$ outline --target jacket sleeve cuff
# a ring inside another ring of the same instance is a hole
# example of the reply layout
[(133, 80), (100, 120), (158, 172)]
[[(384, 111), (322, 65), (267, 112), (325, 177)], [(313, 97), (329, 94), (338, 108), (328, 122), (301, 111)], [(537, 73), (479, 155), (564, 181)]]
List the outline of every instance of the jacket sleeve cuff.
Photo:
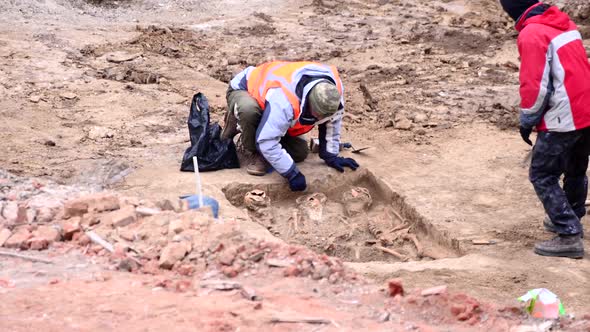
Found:
[(286, 173), (280, 174), (287, 179), (290, 180), (292, 179), (300, 173), (299, 169), (296, 166), (294, 162), (292, 166)]

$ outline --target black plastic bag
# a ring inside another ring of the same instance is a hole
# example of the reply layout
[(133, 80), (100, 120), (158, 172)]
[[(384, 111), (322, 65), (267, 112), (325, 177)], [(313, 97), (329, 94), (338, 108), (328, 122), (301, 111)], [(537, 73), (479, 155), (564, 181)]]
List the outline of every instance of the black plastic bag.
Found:
[(185, 151), (181, 165), (181, 171), (194, 171), (193, 160), (193, 155), (197, 157), (198, 164), (200, 172), (213, 171), (223, 169), (236, 168), (240, 167), (235, 145), (232, 139), (221, 140), (220, 136), (221, 132), (221, 126), (217, 123), (210, 124), (209, 109), (208, 99), (201, 93), (197, 93), (192, 100), (188, 122), (188, 127), (192, 146)]

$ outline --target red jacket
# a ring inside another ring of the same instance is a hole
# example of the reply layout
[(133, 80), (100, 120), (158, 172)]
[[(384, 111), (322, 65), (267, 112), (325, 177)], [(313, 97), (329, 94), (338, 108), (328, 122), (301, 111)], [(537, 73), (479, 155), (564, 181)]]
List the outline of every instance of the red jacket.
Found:
[(520, 33), (518, 39), (518, 47), (521, 58), (520, 81), (521, 109), (520, 120), (522, 126), (527, 127), (537, 126), (537, 130), (544, 131), (567, 132), (590, 127), (590, 67), (581, 36), (574, 22), (556, 7), (551, 7), (540, 3), (526, 10), (517, 23), (516, 28)]

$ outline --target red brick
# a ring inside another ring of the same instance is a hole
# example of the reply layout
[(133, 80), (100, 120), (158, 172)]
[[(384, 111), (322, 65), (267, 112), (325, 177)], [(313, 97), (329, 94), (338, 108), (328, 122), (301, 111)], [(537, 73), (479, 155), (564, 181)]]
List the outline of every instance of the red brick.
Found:
[(451, 309), (450, 309), (452, 314), (455, 316), (457, 316), (464, 312), (466, 309), (464, 305), (457, 304), (453, 304), (455, 305), (452, 305)]
[(89, 212), (98, 212), (111, 211), (116, 210), (120, 208), (120, 203), (119, 199), (115, 194), (102, 193), (87, 196), (86, 198), (88, 201), (88, 208)]
[(219, 255), (218, 261), (222, 264), (227, 266), (231, 266), (233, 263), (235, 259), (236, 255), (236, 251), (232, 248), (225, 250)]
[(101, 217), (101, 222), (107, 225), (111, 225), (114, 227), (123, 227), (131, 224), (135, 222), (137, 218), (135, 208), (132, 206), (126, 206), (119, 210), (113, 211)]
[(82, 246), (86, 246), (91, 243), (91, 239), (85, 234), (81, 233), (81, 235), (78, 239), (78, 244)]
[(180, 274), (184, 276), (191, 276), (193, 275), (195, 271), (195, 267), (193, 265), (185, 264), (179, 267), (177, 271)]
[(190, 250), (190, 246), (185, 243), (175, 242), (177, 243), (169, 243), (162, 251), (160, 255), (159, 264), (160, 267), (166, 269), (171, 269), (175, 263), (183, 259)]
[(9, 248), (15, 248), (26, 249), (28, 248), (28, 244), (27, 240), (29, 240), (32, 236), (31, 232), (25, 228), (20, 228), (14, 233), (12, 235), (4, 244), (4, 247)]
[(88, 212), (88, 202), (80, 199), (73, 199), (75, 200), (70, 200), (65, 202), (64, 207), (64, 218), (67, 219), (78, 216), (81, 216)]
[(175, 219), (170, 222), (168, 229), (168, 233), (171, 234), (178, 234), (190, 228), (192, 223), (188, 220)]
[(79, 217), (75, 217), (68, 220), (61, 221), (61, 225), (63, 234), (65, 240), (72, 240), (73, 237), (76, 232), (80, 232), (82, 229), (80, 225), (81, 218)]
[(404, 291), (401, 279), (393, 279), (388, 282), (389, 296), (394, 297), (398, 295), (404, 296)]
[(50, 243), (61, 240), (61, 235), (59, 231), (55, 228), (51, 226), (40, 226), (33, 232), (33, 236), (37, 237), (41, 237), (47, 239)]
[(294, 265), (288, 267), (283, 270), (283, 275), (286, 277), (294, 277), (298, 276), (301, 272), (301, 270)]
[(457, 319), (460, 321), (465, 321), (469, 319), (473, 316), (473, 313), (469, 311), (470, 312), (463, 312), (457, 316)]
[(227, 277), (229, 278), (233, 278), (237, 276), (238, 274), (238, 270), (232, 267), (228, 266), (222, 269), (222, 273)]
[(38, 237), (33, 237), (28, 240), (27, 241), (30, 250), (43, 250), (48, 248), (49, 247), (49, 243), (46, 238)]

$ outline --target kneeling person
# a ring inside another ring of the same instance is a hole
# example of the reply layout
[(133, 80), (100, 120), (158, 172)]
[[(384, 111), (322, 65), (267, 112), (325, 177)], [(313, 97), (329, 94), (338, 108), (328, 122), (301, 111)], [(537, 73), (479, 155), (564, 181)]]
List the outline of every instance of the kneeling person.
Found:
[(340, 133), (344, 109), (343, 87), (336, 68), (318, 63), (306, 62), (269, 62), (256, 67), (249, 67), (234, 77), (231, 82), (227, 94), (228, 110), (225, 117), (225, 125), (222, 135), (222, 139), (233, 138), (240, 130), (243, 148), (250, 154), (250, 161), (247, 167), (248, 174), (261, 176), (266, 174), (269, 165), (287, 179), (292, 191), (302, 191), (306, 189), (306, 179), (295, 164), (306, 159), (309, 152), (307, 141), (300, 136), (312, 130), (315, 125), (319, 125), (320, 156), (328, 165), (342, 172), (345, 166), (355, 170), (359, 167), (355, 160), (338, 156), (340, 145)]

